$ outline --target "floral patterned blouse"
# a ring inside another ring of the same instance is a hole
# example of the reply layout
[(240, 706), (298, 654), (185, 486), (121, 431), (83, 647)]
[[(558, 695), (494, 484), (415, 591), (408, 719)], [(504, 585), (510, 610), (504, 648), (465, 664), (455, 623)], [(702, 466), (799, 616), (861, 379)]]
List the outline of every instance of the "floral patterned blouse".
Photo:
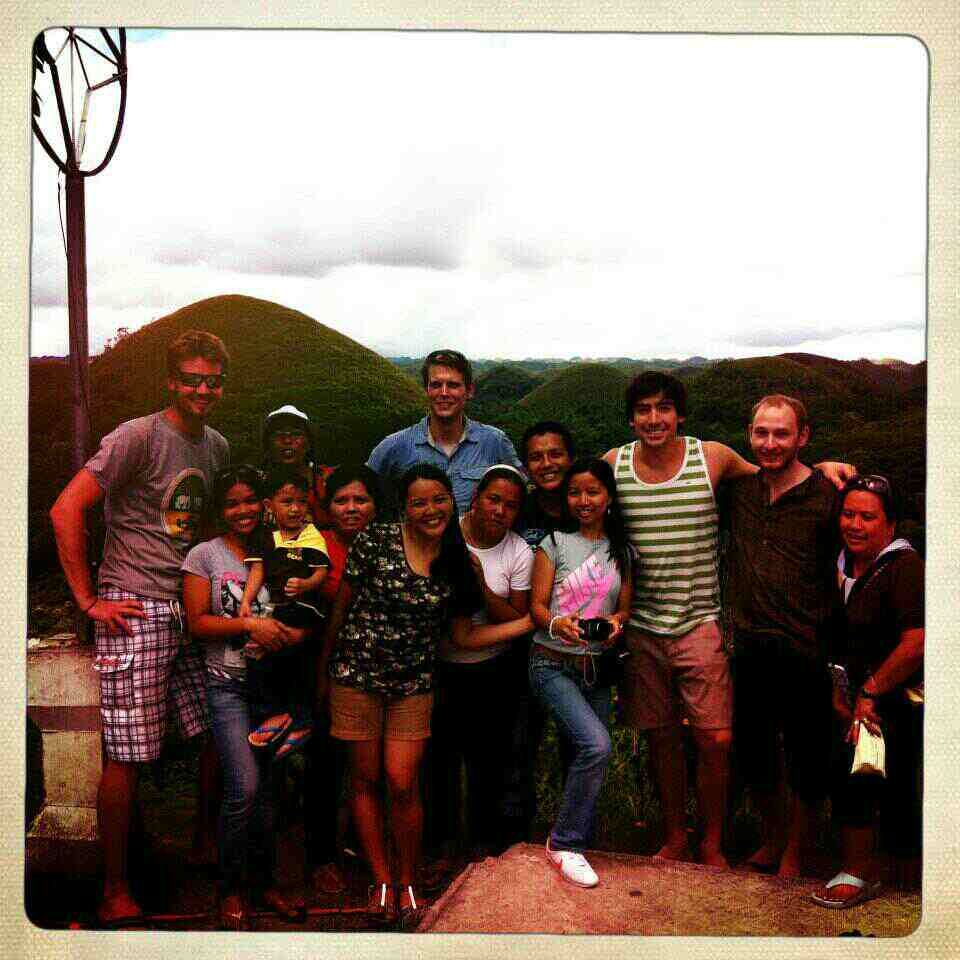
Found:
[(372, 523), (355, 536), (348, 553), (344, 573), (353, 591), (353, 601), (339, 634), (337, 645), (331, 657), (330, 675), (337, 682), (373, 693), (395, 696), (406, 696), (429, 692), (432, 688), (434, 658), (439, 635), (456, 611), (452, 610), (452, 588), (446, 581), (419, 575), (410, 568), (404, 551), (401, 525), (397, 523)]

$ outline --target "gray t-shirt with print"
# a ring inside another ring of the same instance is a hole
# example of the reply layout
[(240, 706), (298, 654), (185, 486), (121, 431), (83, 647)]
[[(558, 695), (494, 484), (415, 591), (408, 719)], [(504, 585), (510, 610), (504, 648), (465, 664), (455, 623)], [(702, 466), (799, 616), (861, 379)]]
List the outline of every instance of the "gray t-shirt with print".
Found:
[[(210, 584), (210, 613), (214, 616), (221, 616), (231, 618), (238, 616), (244, 589), (248, 575), (248, 566), (232, 552), (220, 536), (212, 540), (202, 542), (190, 550), (182, 564), (182, 573), (195, 575), (207, 579)], [(246, 663), (241, 651), (243, 641), (238, 637), (236, 642), (232, 644), (226, 639), (209, 639), (203, 642), (207, 666), (214, 669), (224, 668), (232, 674), (245, 674)], [(264, 585), (251, 606), (251, 613), (255, 616), (263, 616), (263, 606), (269, 602), (269, 592)]]
[[(581, 619), (608, 616), (615, 612), (621, 587), (621, 576), (613, 559), (609, 558), (609, 539), (590, 540), (580, 534), (557, 531), (544, 537), (538, 547), (550, 560), (554, 567), (554, 578), (550, 601), (550, 616), (569, 616), (578, 612)], [(534, 641), (552, 649), (566, 653), (601, 652), (604, 645), (597, 643), (579, 647), (549, 637), (547, 630), (538, 630), (534, 636)]]
[(187, 551), (196, 538), (203, 510), (215, 473), (229, 464), (229, 446), (221, 434), (205, 425), (201, 437), (194, 439), (173, 428), (162, 412), (123, 423), (101, 441), (100, 448), (85, 466), (105, 493), (106, 536), (98, 580), (100, 586), (109, 585), (151, 598), (170, 599), (178, 597), (181, 590), (181, 564)]

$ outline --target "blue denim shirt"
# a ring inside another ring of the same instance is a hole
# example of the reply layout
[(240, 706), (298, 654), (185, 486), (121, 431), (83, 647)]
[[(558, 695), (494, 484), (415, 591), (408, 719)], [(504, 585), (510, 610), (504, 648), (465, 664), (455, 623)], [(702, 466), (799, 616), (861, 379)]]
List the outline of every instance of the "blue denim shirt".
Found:
[(498, 428), (464, 418), (465, 428), (463, 438), (451, 456), (432, 444), (429, 436), (428, 417), (424, 417), (419, 423), (385, 437), (371, 452), (367, 465), (386, 481), (394, 485), (409, 467), (420, 462), (427, 462), (435, 465), (447, 473), (452, 482), (458, 513), (462, 514), (469, 509), (474, 488), (485, 470), (493, 464), (504, 463), (522, 469), (513, 444), (504, 432)]

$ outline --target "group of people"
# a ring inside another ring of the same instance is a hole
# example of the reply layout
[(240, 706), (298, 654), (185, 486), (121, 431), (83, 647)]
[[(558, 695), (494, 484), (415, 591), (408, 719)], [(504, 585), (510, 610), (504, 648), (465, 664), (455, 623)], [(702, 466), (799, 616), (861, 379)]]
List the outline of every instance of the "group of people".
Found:
[[(218, 907), (224, 927), (242, 929), (248, 902), (295, 920), (303, 912), (275, 887), (275, 774), (284, 756), (304, 751), (305, 869), (317, 891), (345, 889), (337, 863), (336, 821), (343, 774), (353, 828), (372, 877), (367, 910), (384, 918), (416, 916), (422, 841), (438, 857), (457, 840), (461, 762), (466, 770), (469, 841), (480, 856), (529, 838), (536, 810), (536, 761), (546, 716), (556, 722), (563, 779), (562, 802), (546, 841), (546, 860), (570, 883), (589, 888), (600, 881), (586, 857), (611, 747), (609, 723), (616, 685), (620, 722), (646, 734), (665, 829), (659, 860), (689, 860), (683, 724), (695, 744), (701, 863), (727, 868), (722, 842), (733, 745), (739, 772), (761, 810), (764, 844), (746, 861), (751, 868), (797, 877), (816, 812), (829, 794), (842, 837), (842, 870), (812, 895), (822, 906), (844, 908), (876, 894), (879, 878), (874, 830), (878, 805), (900, 818), (916, 804), (922, 721), (923, 562), (896, 530), (899, 503), (888, 481), (830, 461), (812, 469), (798, 458), (811, 433), (801, 401), (778, 394), (759, 399), (747, 427), (754, 465), (725, 445), (682, 435), (686, 388), (667, 372), (639, 373), (626, 389), (625, 415), (636, 439), (601, 456), (576, 458), (571, 433), (559, 420), (530, 426), (516, 451), (505, 433), (464, 415), (474, 387), (469, 360), (454, 350), (433, 351), (421, 366), (429, 413), (420, 422), (381, 440), (364, 464), (319, 467), (315, 425), (291, 403), (264, 418), (262, 467), (228, 464), (228, 442), (205, 422), (224, 390), (230, 360), (222, 341), (207, 332), (187, 331), (168, 347), (168, 408), (119, 426), (64, 490), (51, 512), (62, 566), (78, 607), (94, 621), (106, 759), (97, 803), (106, 870), (100, 921), (119, 924), (142, 916), (127, 883), (127, 853), (139, 764), (157, 758), (171, 714), (185, 737), (212, 730), (215, 750), (201, 754), (202, 777), (218, 765), (222, 782), (218, 837)], [(863, 728), (887, 739), (886, 778), (849, 774), (854, 742)], [(87, 561), (85, 515), (103, 499), (107, 538), (95, 588)], [(897, 831), (903, 854), (919, 853), (919, 826)], [(723, 597), (717, 563), (724, 527), (728, 530)], [(784, 824), (781, 801), (788, 784), (791, 804)]]

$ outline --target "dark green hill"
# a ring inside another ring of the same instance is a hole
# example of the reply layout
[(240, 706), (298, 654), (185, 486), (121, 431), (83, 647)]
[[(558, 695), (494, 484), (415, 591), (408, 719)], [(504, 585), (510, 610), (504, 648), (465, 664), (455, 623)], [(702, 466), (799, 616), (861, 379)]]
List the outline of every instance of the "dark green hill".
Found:
[(610, 365), (594, 363), (578, 363), (560, 370), (521, 400), (514, 409), (496, 421), (517, 443), (525, 428), (540, 420), (551, 419), (563, 421), (571, 430), (579, 451), (586, 454), (602, 453), (616, 442), (629, 438), (623, 413), (623, 395), (630, 378), (623, 372)]
[(541, 378), (512, 363), (504, 363), (494, 366), (477, 378), (475, 395), (471, 403), (471, 416), (481, 420), (486, 420), (516, 403), (543, 382)]
[(782, 356), (723, 361), (697, 377), (689, 399), (688, 429), (692, 432), (736, 446), (740, 445), (752, 405), (765, 394), (783, 393), (800, 398), (807, 407), (815, 438), (824, 426), (838, 421), (843, 412), (854, 412), (868, 420), (884, 419), (894, 414), (903, 403), (900, 394), (893, 390), (878, 390), (875, 383), (862, 377), (851, 364), (826, 358), (809, 358), (804, 355)]
[[(329, 463), (366, 459), (372, 446), (387, 434), (419, 419), (425, 411), (420, 386), (379, 355), (301, 313), (267, 301), (241, 296), (220, 296), (189, 305), (121, 339), (117, 345), (93, 361), (90, 372), (93, 401), (92, 445), (120, 422), (160, 409), (166, 404), (165, 349), (169, 341), (189, 327), (211, 331), (223, 339), (232, 357), (224, 399), (209, 422), (230, 440), (233, 460), (260, 459), (259, 429), (264, 413), (290, 401), (310, 415), (317, 425), (319, 459)], [(70, 417), (66, 389), (67, 366), (64, 362), (43, 360), (31, 364), (30, 403), (30, 483), (31, 545), (38, 548), (49, 539), (45, 513), (68, 478)]]
[(926, 433), (925, 380), (915, 367), (897, 386), (863, 369), (862, 362), (852, 363), (805, 355), (724, 361), (701, 374), (690, 386), (686, 432), (728, 444), (752, 460), (745, 431), (752, 404), (766, 393), (784, 393), (800, 398), (808, 409), (812, 436), (802, 459), (811, 464), (828, 458), (854, 463), (861, 472), (886, 475), (903, 495), (907, 513), (902, 529), (920, 549), (923, 545), (924, 499), (926, 476)]

